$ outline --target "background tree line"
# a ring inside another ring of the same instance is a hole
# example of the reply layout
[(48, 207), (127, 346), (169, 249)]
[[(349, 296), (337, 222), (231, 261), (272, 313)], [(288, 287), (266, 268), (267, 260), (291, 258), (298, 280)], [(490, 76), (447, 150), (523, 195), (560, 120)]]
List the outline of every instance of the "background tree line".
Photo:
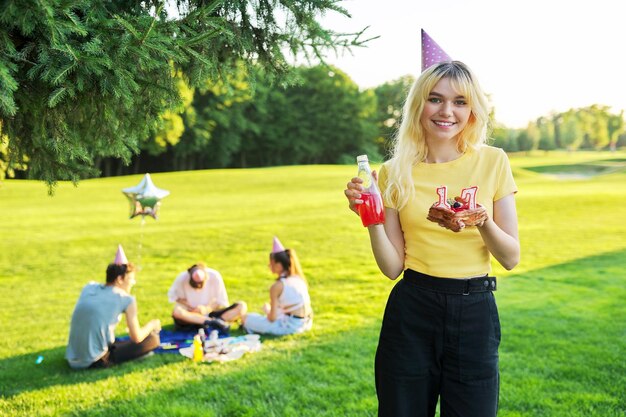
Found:
[(580, 149), (592, 150), (609, 149), (613, 150), (626, 146), (626, 126), (623, 110), (618, 114), (611, 113), (609, 106), (595, 104), (587, 107), (572, 109), (562, 113), (554, 113), (540, 117), (535, 121), (530, 121), (525, 129), (512, 129), (499, 125), (494, 128), (492, 136), (494, 145), (503, 148), (506, 152), (565, 149), (572, 151)]
[(261, 67), (254, 67), (251, 72), (242, 68), (225, 83), (209, 83), (192, 91), (182, 84), (181, 88), (187, 92), (189, 99), (181, 114), (168, 114), (168, 126), (145, 142), (140, 152), (127, 166), (112, 157), (100, 162), (103, 175), (212, 168), (277, 166), (275, 165), (353, 163), (356, 155), (365, 152), (380, 160), (382, 153), (374, 139), (378, 136), (376, 96), (373, 90), (363, 91), (344, 73), (338, 69), (323, 65), (300, 67), (294, 70), (295, 83), (285, 86), (273, 82)]
[[(0, 181), (5, 175), (42, 180), (53, 186), (56, 181), (134, 173), (211, 168), (270, 166), (274, 165), (353, 163), (355, 155), (366, 153), (374, 160), (384, 159), (400, 118), (403, 101), (414, 77), (408, 76), (363, 91), (340, 69), (322, 65), (293, 67), (285, 53), (323, 60), (324, 51), (364, 44), (362, 33), (340, 34), (321, 28), (316, 19), (327, 11), (346, 13), (337, 3), (324, 0), (177, 0), (178, 14), (173, 15), (161, 0), (140, 1), (82, 0), (5, 0), (0, 5)], [(624, 114), (612, 114), (607, 106), (596, 105), (541, 117), (523, 129), (510, 129), (497, 123), (493, 115), (492, 143), (509, 151), (615, 148), (626, 144)]]
[[(168, 114), (169, 126), (145, 143), (139, 154), (126, 166), (121, 161), (110, 158), (101, 163), (102, 175), (212, 168), (239, 168), (299, 164), (332, 164), (353, 163), (356, 155), (366, 152), (373, 160), (382, 160), (387, 155), (401, 116), (403, 101), (414, 78), (408, 75), (372, 89), (362, 90), (340, 69), (323, 65), (296, 68), (296, 84), (285, 86), (275, 85), (258, 66), (249, 74), (242, 68), (227, 86), (223, 84), (206, 85), (193, 91), (180, 83), (188, 102), (182, 114)], [(540, 150), (615, 149), (626, 144), (626, 125), (623, 112), (614, 115), (607, 106), (593, 105), (540, 117), (523, 129), (512, 129), (498, 124), (494, 112), (492, 118), (491, 144), (510, 152)]]

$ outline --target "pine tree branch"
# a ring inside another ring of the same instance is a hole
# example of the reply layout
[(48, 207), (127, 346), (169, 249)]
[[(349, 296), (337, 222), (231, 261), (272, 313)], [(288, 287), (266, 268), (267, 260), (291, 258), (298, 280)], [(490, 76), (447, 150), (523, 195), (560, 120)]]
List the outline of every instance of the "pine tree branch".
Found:
[(36, 65), (36, 63), (25, 58), (21, 57), (18, 55), (12, 55), (3, 52), (3, 55), (10, 59), (14, 61), (22, 62), (26, 63), (30, 65)]
[(140, 44), (143, 44), (147, 38), (154, 27), (157, 21), (156, 16), (160, 15), (163, 9), (163, 5), (161, 5), (156, 11), (155, 16), (152, 21), (148, 29), (141, 40), (140, 39)]

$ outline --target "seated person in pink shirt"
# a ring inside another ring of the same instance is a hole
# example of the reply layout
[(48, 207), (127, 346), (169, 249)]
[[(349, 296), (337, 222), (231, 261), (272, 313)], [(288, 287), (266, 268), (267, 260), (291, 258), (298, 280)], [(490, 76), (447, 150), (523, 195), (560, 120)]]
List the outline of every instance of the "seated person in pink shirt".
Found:
[(202, 327), (213, 326), (227, 331), (229, 324), (241, 318), (247, 311), (246, 302), (240, 301), (233, 304), (229, 303), (225, 286), (221, 274), (217, 271), (208, 267), (202, 263), (197, 263), (177, 276), (168, 292), (168, 300), (175, 304), (172, 314), (177, 330), (183, 330), (196, 329)]

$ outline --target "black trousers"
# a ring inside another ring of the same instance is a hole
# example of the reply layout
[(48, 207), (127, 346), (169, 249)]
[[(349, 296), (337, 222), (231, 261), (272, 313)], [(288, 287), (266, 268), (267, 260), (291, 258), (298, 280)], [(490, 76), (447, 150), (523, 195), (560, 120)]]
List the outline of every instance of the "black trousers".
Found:
[[(204, 324), (199, 324), (189, 323), (185, 321), (172, 317), (175, 324), (175, 331), (195, 331), (199, 329), (204, 327)], [(214, 318), (221, 319), (223, 314), (239, 306), (242, 303), (236, 302), (225, 308), (212, 311), (207, 315), (207, 318)]]
[(461, 280), (432, 277), (407, 269), (402, 280), (395, 285), (389, 297), (383, 320), (375, 362), (376, 387), (379, 405), (378, 416), (383, 417), (434, 417), (438, 399), (440, 399), (440, 417), (492, 417), (497, 415), (499, 386), (498, 349), (501, 336), (499, 319), (493, 291), (497, 285), (494, 276)]
[(135, 343), (131, 341), (126, 341), (116, 342), (109, 346), (107, 353), (97, 361), (91, 364), (88, 368), (106, 368), (144, 356), (158, 347), (160, 343), (160, 339), (159, 334), (155, 332), (151, 332), (141, 343)]

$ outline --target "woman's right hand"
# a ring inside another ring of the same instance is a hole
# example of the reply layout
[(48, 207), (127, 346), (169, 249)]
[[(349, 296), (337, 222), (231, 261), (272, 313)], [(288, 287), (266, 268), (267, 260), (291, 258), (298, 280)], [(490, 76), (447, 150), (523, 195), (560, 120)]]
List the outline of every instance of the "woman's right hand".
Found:
[[(364, 180), (358, 177), (353, 177), (350, 182), (348, 182), (345, 191), (344, 189), (344, 194), (347, 198), (349, 202), (349, 208), (358, 215), (360, 216), (358, 209), (358, 205), (363, 204), (364, 201), (360, 199), (361, 194), (364, 190), (362, 184)], [(378, 176), (376, 170), (372, 171), (372, 176), (377, 185), (378, 182)]]
[(358, 205), (363, 203), (363, 200), (360, 199), (363, 189), (362, 185), (363, 181), (360, 177), (353, 177), (347, 184), (344, 194), (349, 202), (349, 208), (359, 216)]

